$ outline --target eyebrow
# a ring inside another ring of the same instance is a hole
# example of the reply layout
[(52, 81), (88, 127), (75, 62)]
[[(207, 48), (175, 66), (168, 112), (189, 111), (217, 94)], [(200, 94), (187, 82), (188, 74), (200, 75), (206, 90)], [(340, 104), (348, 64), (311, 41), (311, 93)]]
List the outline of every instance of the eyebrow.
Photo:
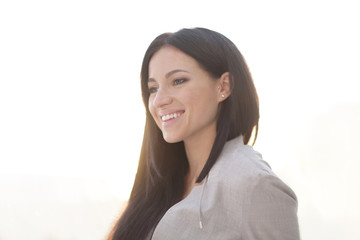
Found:
[[(173, 70), (169, 72), (164, 76), (167, 78), (168, 78), (172, 75), (179, 72), (184, 72), (189, 73), (188, 71), (181, 69), (177, 69)], [(149, 78), (148, 81), (149, 82), (155, 82), (157, 81), (153, 78)]]

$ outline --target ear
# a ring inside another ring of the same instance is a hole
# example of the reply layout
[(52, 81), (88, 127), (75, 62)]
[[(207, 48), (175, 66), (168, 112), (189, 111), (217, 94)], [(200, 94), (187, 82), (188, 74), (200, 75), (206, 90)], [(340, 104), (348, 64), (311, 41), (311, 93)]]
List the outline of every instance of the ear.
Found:
[(219, 84), (218, 88), (219, 92), (218, 97), (218, 101), (221, 102), (228, 98), (231, 94), (231, 81), (229, 72), (224, 72), (218, 80), (218, 84)]

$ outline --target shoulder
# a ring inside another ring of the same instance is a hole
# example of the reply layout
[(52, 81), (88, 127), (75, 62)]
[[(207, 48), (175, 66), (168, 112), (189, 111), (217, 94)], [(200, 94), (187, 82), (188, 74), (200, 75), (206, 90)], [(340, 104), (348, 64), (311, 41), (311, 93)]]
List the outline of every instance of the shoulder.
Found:
[(221, 189), (222, 194), (221, 198), (225, 205), (230, 206), (229, 212), (233, 212), (235, 218), (240, 218), (238, 227), (241, 229), (241, 234), (244, 239), (299, 239), (299, 235), (297, 215), (297, 197), (290, 187), (286, 184), (273, 172), (268, 164), (263, 160), (261, 155), (250, 146), (242, 144), (238, 139), (234, 139), (226, 144), (222, 153), (209, 176), (209, 186), (211, 178), (213, 183), (217, 189)]
[(296, 240), (299, 239), (299, 229), (297, 215), (298, 204), (296, 196), (292, 189), (277, 177), (273, 175), (265, 175), (259, 177), (252, 183), (248, 193), (244, 200), (242, 210), (242, 215), (244, 219), (242, 223), (242, 236), (246, 239), (292, 239)]
[(260, 179), (265, 176), (276, 176), (273, 172), (269, 164), (262, 159), (262, 155), (258, 152), (253, 149), (252, 146), (244, 145), (240, 136), (226, 143), (216, 163), (210, 173), (210, 177), (213, 177), (222, 182), (226, 182), (227, 185), (235, 184), (238, 188), (239, 185), (244, 185), (248, 187)]
[(254, 198), (263, 194), (277, 195), (281, 196), (284, 195), (288, 197), (289, 201), (298, 202), (295, 194), (272, 170), (268, 163), (263, 160), (261, 154), (256, 151), (250, 146), (243, 144), (241, 139), (237, 138), (227, 142), (217, 162), (214, 166), (209, 175), (209, 184), (212, 183), (218, 187), (221, 187), (232, 192), (233, 195), (239, 195), (237, 196), (245, 201), (248, 198)]

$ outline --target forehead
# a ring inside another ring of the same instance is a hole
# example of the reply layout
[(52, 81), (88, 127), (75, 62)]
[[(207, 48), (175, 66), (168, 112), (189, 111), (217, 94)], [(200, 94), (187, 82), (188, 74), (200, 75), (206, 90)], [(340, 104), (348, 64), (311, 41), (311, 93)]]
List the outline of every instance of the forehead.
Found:
[(186, 54), (174, 47), (170, 46), (165, 46), (155, 53), (151, 59), (149, 63), (149, 78), (163, 77), (167, 73), (176, 69), (180, 69), (185, 70), (189, 72), (193, 72), (200, 68), (200, 66), (195, 59)]

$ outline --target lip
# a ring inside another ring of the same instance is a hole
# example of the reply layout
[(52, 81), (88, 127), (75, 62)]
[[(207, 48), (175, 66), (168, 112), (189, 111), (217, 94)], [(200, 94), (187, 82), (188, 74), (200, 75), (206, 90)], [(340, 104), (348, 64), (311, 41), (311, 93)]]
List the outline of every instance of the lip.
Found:
[(177, 110), (162, 110), (158, 112), (158, 114), (160, 117), (160, 118), (166, 115), (170, 114), (179, 113), (183, 114), (185, 111), (186, 110), (179, 109)]
[[(164, 127), (168, 127), (172, 125), (178, 121), (181, 118), (185, 111), (183, 110), (166, 110), (168, 111), (163, 111), (159, 112), (159, 114), (162, 126)], [(174, 114), (175, 113), (180, 113), (181, 115), (175, 118), (173, 118), (166, 120), (162, 120), (162, 117), (170, 114)]]

